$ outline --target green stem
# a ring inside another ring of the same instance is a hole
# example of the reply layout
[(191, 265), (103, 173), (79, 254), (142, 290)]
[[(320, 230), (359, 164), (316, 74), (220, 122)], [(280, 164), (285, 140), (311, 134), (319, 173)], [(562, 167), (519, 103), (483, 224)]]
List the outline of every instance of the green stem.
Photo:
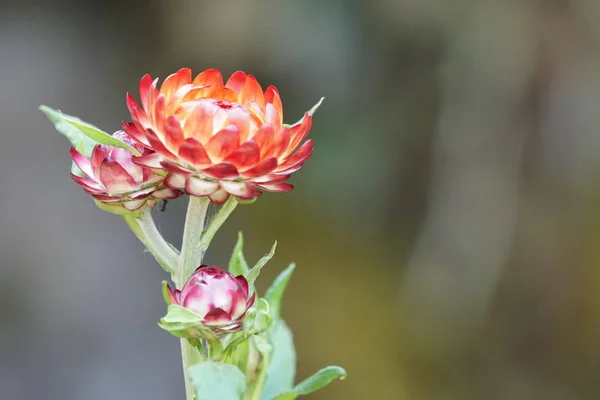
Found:
[(146, 247), (165, 270), (173, 275), (177, 267), (179, 260), (178, 252), (167, 242), (164, 239), (158, 230), (153, 220), (150, 207), (142, 210), (139, 218), (129, 215), (124, 215), (123, 218), (129, 227), (136, 236)]
[(182, 359), (184, 374), (185, 384), (186, 400), (195, 400), (195, 390), (192, 384), (188, 371), (188, 367), (202, 361), (202, 357), (198, 350), (189, 343), (187, 339), (181, 339), (181, 347)]
[(244, 400), (260, 400), (263, 392), (264, 386), (266, 382), (268, 369), (271, 361), (271, 354), (268, 355), (264, 355), (259, 365), (259, 372), (254, 381), (246, 393)]
[[(237, 201), (232, 195), (218, 212), (205, 230), (203, 230), (208, 207), (210, 205), (210, 201), (208, 197), (190, 197), (185, 222), (181, 253), (179, 260), (175, 282), (178, 288), (182, 289), (185, 284), (197, 267), (202, 264), (202, 260), (205, 252), (216, 233), (236, 207)], [(201, 356), (197, 349), (190, 345), (186, 339), (181, 339), (181, 346), (186, 392), (186, 400), (195, 400), (195, 392), (188, 375), (188, 367), (202, 360)]]
[(181, 289), (190, 277), (196, 268), (201, 264), (203, 255), (205, 250), (201, 244), (201, 239), (207, 210), (211, 200), (207, 197), (198, 197), (190, 196), (185, 222), (182, 242), (181, 253), (178, 266), (176, 283), (178, 288)]

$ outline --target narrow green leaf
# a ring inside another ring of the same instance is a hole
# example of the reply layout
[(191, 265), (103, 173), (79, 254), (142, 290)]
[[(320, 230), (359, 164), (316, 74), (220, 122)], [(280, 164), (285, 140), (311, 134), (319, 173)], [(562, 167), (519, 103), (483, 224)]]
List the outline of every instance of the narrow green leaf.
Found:
[(42, 105), (39, 108), (55, 126), (56, 130), (67, 138), (72, 143), (70, 144), (81, 153), (89, 157), (91, 154), (94, 147), (97, 143), (85, 135), (77, 128), (66, 121), (63, 114), (51, 108)]
[(301, 395), (307, 395), (316, 391), (326, 386), (334, 380), (338, 379), (342, 380), (346, 378), (347, 374), (343, 368), (336, 366), (330, 366), (322, 369), (310, 377), (306, 379), (294, 387), (294, 389), (290, 392), (278, 396), (273, 400), (292, 400)]
[(280, 315), (281, 303), (282, 297), (285, 290), (293, 272), (295, 268), (295, 263), (291, 263), (286, 269), (282, 271), (267, 290), (263, 298), (269, 303), (271, 315), (276, 321)]
[(99, 143), (115, 147), (122, 148), (127, 150), (136, 156), (142, 155), (132, 146), (116, 138), (94, 126), (79, 119), (63, 115), (64, 120), (78, 129), (89, 138)]
[(308, 112), (308, 114), (312, 116), (317, 110), (321, 105), (325, 98), (326, 97), (321, 97), (321, 98)]
[[(311, 116), (315, 115), (314, 114), (321, 105), (325, 98), (326, 97), (322, 97), (308, 112), (309, 115)], [(282, 124), (286, 127), (289, 127), (300, 124), (303, 121), (304, 117), (295, 123), (291, 125), (286, 124)]]
[(40, 106), (40, 110), (54, 123), (57, 130), (71, 141), (73, 147), (77, 148), (83, 140), (85, 144), (84, 147), (86, 157), (91, 155), (91, 150), (95, 144), (99, 143), (125, 149), (137, 156), (141, 154), (133, 147), (123, 142), (94, 126), (76, 117), (65, 114), (57, 110), (44, 106)]
[(228, 267), (228, 271), (235, 276), (241, 275), (245, 275), (249, 271), (249, 267), (244, 257), (243, 251), (243, 247), (244, 241), (242, 232), (240, 231), (238, 234), (238, 239), (233, 251)]
[(293, 339), (293, 335), (289, 327), (281, 319), (272, 325), (269, 334), (269, 341), (273, 348), (271, 362), (268, 370), (267, 377), (262, 394), (261, 400), (272, 400), (275, 396), (289, 392), (293, 389), (296, 370), (296, 354)]
[(168, 282), (163, 280), (161, 283), (162, 285), (162, 292), (163, 298), (168, 307), (169, 306), (171, 305), (171, 301), (169, 296), (168, 293)]
[(259, 275), (261, 270), (268, 261), (274, 256), (276, 247), (277, 245), (277, 241), (275, 241), (269, 253), (261, 258), (253, 268), (245, 274), (246, 279), (248, 280), (248, 284), (251, 289)]
[(203, 362), (192, 366), (188, 369), (192, 383), (196, 391), (196, 395), (198, 399), (207, 400), (239, 400), (246, 390), (246, 379), (243, 373), (236, 366), (229, 364), (222, 364), (211, 362)]

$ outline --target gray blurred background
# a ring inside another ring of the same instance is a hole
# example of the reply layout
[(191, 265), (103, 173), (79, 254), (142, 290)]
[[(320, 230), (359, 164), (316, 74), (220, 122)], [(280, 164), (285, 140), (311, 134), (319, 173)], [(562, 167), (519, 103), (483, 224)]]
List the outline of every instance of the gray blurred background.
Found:
[[(159, 282), (167, 277), (117, 217), (102, 213), (69, 177), (68, 144), (37, 109), (41, 103), (58, 108), (113, 132), (126, 117), (125, 91), (137, 92), (138, 80), (147, 72), (163, 78), (185, 65), (197, 72), (214, 66), (228, 74), (239, 69), (255, 74), (264, 87), (274, 83), (282, 92), (287, 122), (294, 122), (323, 95), (327, 99), (316, 115), (311, 135), (316, 142), (314, 155), (293, 180), (297, 190), (287, 194), (266, 194), (252, 206), (241, 206), (218, 235), (205, 261), (225, 266), (239, 229), (246, 233), (246, 252), (251, 263), (269, 250), (273, 239), (279, 240), (278, 252), (259, 282), (263, 289), (291, 260), (299, 264), (285, 300), (283, 314), (296, 333), (300, 380), (326, 364), (347, 366), (350, 376), (308, 399), (509, 400), (600, 399), (600, 190), (600, 2), (593, 0), (443, 0), (68, 1), (0, 1), (0, 399), (88, 400), (123, 399), (184, 399), (178, 342), (155, 325), (165, 311)], [(186, 203), (179, 199), (157, 216), (160, 228), (177, 245)]]

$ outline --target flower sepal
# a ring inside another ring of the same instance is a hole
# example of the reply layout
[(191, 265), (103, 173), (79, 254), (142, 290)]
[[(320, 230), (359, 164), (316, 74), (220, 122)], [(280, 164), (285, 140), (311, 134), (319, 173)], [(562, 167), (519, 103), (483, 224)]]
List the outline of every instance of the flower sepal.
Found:
[(167, 331), (176, 337), (188, 339), (212, 339), (216, 337), (209, 328), (202, 325), (202, 317), (187, 308), (174, 304), (170, 304), (167, 309), (167, 313), (158, 323), (159, 327)]
[(270, 327), (273, 321), (273, 318), (270, 311), (269, 303), (264, 298), (260, 298), (257, 302), (256, 305), (248, 310), (244, 319), (243, 328), (243, 332), (248, 335), (256, 335), (267, 331)]

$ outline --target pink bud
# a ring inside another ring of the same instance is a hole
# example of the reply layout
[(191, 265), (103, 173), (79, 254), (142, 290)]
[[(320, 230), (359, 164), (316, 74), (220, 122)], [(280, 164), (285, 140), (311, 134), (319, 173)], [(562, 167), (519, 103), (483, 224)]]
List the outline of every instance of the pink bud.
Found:
[[(83, 176), (71, 174), (73, 180), (98, 201), (105, 204), (115, 206), (117, 210), (134, 211), (146, 205), (152, 206), (160, 199), (164, 200), (173, 199), (181, 195), (181, 191), (166, 188), (163, 184), (164, 178), (156, 173), (152, 169), (136, 164), (134, 155), (125, 149), (101, 144), (97, 144), (93, 149), (90, 157), (86, 157), (74, 148), (69, 151), (74, 162), (81, 171)], [(122, 131), (117, 131), (112, 136), (121, 141), (132, 146), (145, 157), (152, 155), (150, 151), (137, 144), (127, 135)]]
[(202, 324), (218, 332), (232, 332), (240, 330), (242, 326), (242, 319), (249, 308), (253, 305), (255, 298), (254, 294), (248, 299), (249, 292), (248, 283), (243, 275), (235, 277), (230, 273), (215, 266), (199, 266), (181, 290), (173, 290), (168, 286), (168, 292), (171, 302), (186, 308), (203, 318)]

